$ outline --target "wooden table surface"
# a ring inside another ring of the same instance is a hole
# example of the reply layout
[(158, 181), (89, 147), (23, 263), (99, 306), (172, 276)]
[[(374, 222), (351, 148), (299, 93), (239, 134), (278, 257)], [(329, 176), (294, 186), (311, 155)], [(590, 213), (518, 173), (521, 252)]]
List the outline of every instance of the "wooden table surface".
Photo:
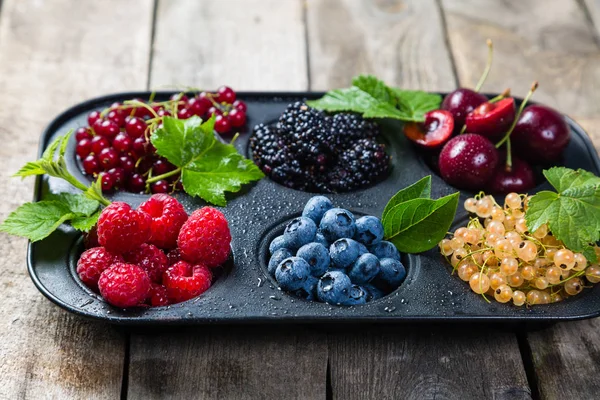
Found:
[[(111, 92), (190, 86), (211, 89), (225, 83), (238, 90), (321, 90), (348, 85), (353, 74), (373, 73), (392, 84), (406, 88), (449, 91), (460, 85), (474, 87), (486, 60), (485, 38), (491, 38), (495, 45), (495, 64), (484, 90), (498, 92), (509, 86), (516, 95), (524, 95), (535, 78), (541, 83), (534, 99), (560, 109), (580, 122), (600, 146), (600, 0), (125, 0), (2, 0), (0, 16), (0, 219), (32, 196), (33, 180), (9, 178), (21, 165), (36, 157), (39, 134), (52, 117), (76, 102)], [(442, 326), (373, 326), (328, 328), (309, 326), (281, 327), (202, 327), (161, 332), (127, 332), (102, 323), (87, 321), (55, 307), (35, 289), (26, 271), (26, 240), (0, 234), (0, 383), (0, 399), (186, 398), (251, 399), (275, 398), (401, 399), (588, 399), (600, 397), (600, 320), (564, 323), (532, 333), (469, 325), (457, 328)]]

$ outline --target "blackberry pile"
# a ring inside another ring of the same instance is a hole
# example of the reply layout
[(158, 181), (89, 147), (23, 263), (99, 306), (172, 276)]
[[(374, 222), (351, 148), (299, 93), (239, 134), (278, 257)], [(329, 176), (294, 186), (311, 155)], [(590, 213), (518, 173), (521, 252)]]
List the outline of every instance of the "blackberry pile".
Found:
[(254, 162), (273, 180), (283, 185), (294, 189), (313, 192), (330, 193), (346, 192), (362, 188), (377, 182), (386, 177), (390, 169), (390, 157), (385, 151), (384, 145), (378, 143), (376, 139), (380, 132), (379, 126), (355, 114), (341, 113), (330, 116), (301, 102), (296, 102), (288, 106), (276, 124), (270, 125), (261, 124), (256, 126), (250, 141)]

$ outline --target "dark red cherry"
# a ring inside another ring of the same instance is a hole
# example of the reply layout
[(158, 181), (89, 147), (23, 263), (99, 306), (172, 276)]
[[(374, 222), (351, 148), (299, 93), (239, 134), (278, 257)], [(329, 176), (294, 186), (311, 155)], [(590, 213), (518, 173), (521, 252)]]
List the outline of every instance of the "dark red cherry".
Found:
[(425, 114), (425, 122), (421, 123), (408, 123), (404, 125), (404, 133), (407, 138), (418, 145), (427, 148), (434, 148), (441, 147), (450, 137), (454, 129), (454, 120), (450, 111), (440, 110), (434, 110)]
[(515, 118), (516, 111), (514, 99), (509, 97), (494, 103), (486, 102), (480, 105), (467, 116), (465, 121), (466, 127), (466, 132), (480, 134), (494, 141), (500, 139), (509, 129)]
[(484, 188), (486, 184), (492, 177), (496, 171), (499, 157), (498, 152), (490, 140), (482, 136), (474, 134), (463, 134), (453, 138), (448, 141), (441, 151), (439, 157), (439, 168), (442, 178), (448, 183), (458, 188), (463, 189), (479, 190)]
[(500, 164), (497, 171), (491, 180), (488, 189), (491, 193), (498, 194), (505, 194), (513, 192), (520, 193), (525, 193), (535, 187), (535, 179), (533, 171), (528, 163), (513, 156), (512, 157), (512, 165), (509, 170), (505, 165), (505, 155), (502, 155)]
[(441, 109), (450, 112), (454, 118), (455, 131), (460, 131), (465, 122), (467, 115), (473, 111), (478, 106), (487, 101), (487, 98), (483, 95), (478, 93), (473, 90), (465, 88), (460, 88), (445, 96), (441, 105)]
[(128, 189), (130, 192), (137, 193), (144, 192), (146, 183), (144, 177), (140, 174), (132, 174), (128, 182)]
[(511, 136), (517, 153), (524, 159), (533, 163), (547, 163), (557, 161), (568, 144), (570, 137), (570, 133), (569, 128), (563, 116), (555, 110), (549, 107), (541, 105), (530, 105), (525, 108), (519, 119)]

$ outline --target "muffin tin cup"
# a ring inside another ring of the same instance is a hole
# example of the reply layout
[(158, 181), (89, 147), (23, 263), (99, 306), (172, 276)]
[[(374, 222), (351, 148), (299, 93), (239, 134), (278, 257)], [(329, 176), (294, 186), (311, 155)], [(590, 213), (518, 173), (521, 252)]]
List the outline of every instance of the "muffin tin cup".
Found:
[[(538, 323), (589, 318), (600, 315), (600, 289), (597, 285), (564, 302), (527, 308), (487, 301), (469, 289), (468, 284), (452, 275), (452, 269), (436, 248), (423, 253), (402, 255), (408, 276), (399, 288), (383, 298), (358, 306), (345, 307), (304, 300), (280, 290), (267, 272), (269, 241), (282, 232), (286, 223), (300, 214), (305, 204), (314, 194), (288, 188), (266, 178), (256, 183), (245, 186), (240, 193), (228, 195), (228, 206), (221, 208), (228, 220), (232, 236), (232, 257), (224, 272), (207, 292), (189, 301), (165, 307), (120, 309), (108, 305), (99, 296), (83, 286), (76, 275), (75, 265), (83, 247), (80, 233), (65, 224), (46, 239), (28, 245), (28, 269), (34, 283), (45, 296), (64, 309), (83, 316), (122, 325), (193, 325), (217, 323), (317, 323), (490, 322)], [(328, 195), (336, 207), (346, 208), (360, 215), (380, 216), (389, 198), (399, 190), (427, 175), (432, 175), (432, 198), (438, 198), (458, 191), (446, 183), (422, 160), (421, 156), (402, 134), (400, 122), (384, 120), (382, 124), (384, 138), (393, 164), (390, 175), (380, 182), (362, 190)], [(241, 154), (250, 155), (248, 141), (253, 125), (275, 121), (290, 102), (321, 97), (323, 93), (241, 93), (237, 96), (248, 104), (248, 123), (234, 144)], [(81, 103), (67, 110), (56, 118), (41, 136), (40, 155), (55, 136), (87, 124), (86, 117), (90, 111), (105, 108), (114, 102), (134, 98), (149, 99), (149, 91), (109, 95)], [(566, 116), (571, 130), (571, 141), (564, 155), (564, 165), (571, 168), (582, 168), (600, 174), (600, 160), (590, 140), (580, 126)], [(43, 176), (37, 178), (34, 199), (39, 201), (46, 193), (75, 192), (74, 188), (60, 180)], [(71, 173), (83, 182), (90, 181), (79, 169), (74, 153), (75, 141), (73, 137), (67, 147), (67, 164)], [(150, 196), (117, 191), (109, 198), (114, 201), (125, 201), (136, 207)], [(188, 213), (207, 204), (201, 199), (177, 192), (177, 197)], [(461, 202), (474, 193), (461, 192), (460, 204), (452, 230), (467, 223), (467, 217)], [(174, 92), (158, 92), (155, 99), (167, 100)], [(546, 182), (531, 193), (550, 188)]]

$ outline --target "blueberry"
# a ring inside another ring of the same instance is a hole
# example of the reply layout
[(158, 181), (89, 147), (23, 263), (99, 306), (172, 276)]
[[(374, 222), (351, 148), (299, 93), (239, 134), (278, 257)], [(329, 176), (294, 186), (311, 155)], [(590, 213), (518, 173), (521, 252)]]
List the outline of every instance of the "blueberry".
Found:
[(360, 248), (358, 242), (352, 239), (344, 238), (336, 240), (330, 247), (329, 252), (331, 258), (331, 262), (333, 263), (335, 268), (344, 269), (348, 267), (352, 264), (358, 259), (359, 255)]
[(317, 290), (319, 279), (312, 276), (309, 276), (306, 281), (303, 287), (295, 292), (293, 293), (297, 296), (310, 301), (313, 301), (317, 299)]
[(304, 259), (309, 264), (311, 271), (311, 275), (315, 277), (320, 277), (325, 273), (330, 263), (330, 257), (329, 252), (326, 247), (319, 243), (314, 242), (305, 245), (300, 248), (297, 253), (296, 256)]
[(356, 233), (354, 238), (358, 241), (366, 245), (373, 245), (378, 243), (382, 241), (384, 234), (384, 229), (382, 224), (380, 220), (373, 216), (364, 216), (356, 220)]
[(364, 254), (369, 253), (369, 251), (365, 245), (359, 242), (358, 241), (359, 249), (359, 256), (360, 256)]
[(347, 301), (343, 304), (348, 306), (366, 304), (368, 296), (368, 292), (360, 286), (356, 285), (352, 285), (350, 288), (348, 297)]
[(320, 224), (320, 229), (322, 234), (330, 243), (342, 238), (353, 238), (356, 230), (355, 220), (353, 214), (347, 210), (339, 208), (334, 208), (329, 210), (324, 214)]
[(380, 263), (378, 258), (374, 255), (370, 253), (367, 253), (360, 256), (352, 265), (350, 269), (348, 274), (353, 283), (360, 284), (365, 284), (369, 282), (379, 273), (380, 269)]
[(367, 302), (380, 299), (380, 298), (384, 297), (384, 292), (372, 285), (368, 284), (367, 285), (363, 285), (363, 290), (364, 288), (367, 292)]
[(390, 242), (386, 241), (382, 241), (376, 244), (369, 247), (370, 252), (376, 255), (379, 259), (386, 258), (391, 258), (400, 261), (400, 254), (396, 247)]
[(274, 252), (269, 261), (268, 268), (268, 273), (273, 277), (275, 276), (275, 272), (278, 266), (283, 260), (287, 258), (292, 257), (292, 253), (288, 249), (284, 248), (280, 248)]
[(270, 254), (274, 254), (277, 250), (284, 248), (290, 249), (289, 248), (289, 244), (285, 239), (283, 235), (282, 235), (273, 239), (269, 246), (269, 248)]
[(319, 281), (317, 288), (317, 294), (319, 299), (324, 302), (335, 305), (339, 304), (343, 304), (347, 302), (352, 284), (349, 277), (341, 271), (330, 271), (323, 275), (323, 276)]
[(326, 211), (330, 210), (333, 206), (331, 200), (324, 196), (314, 196), (307, 202), (302, 213), (302, 217), (306, 217), (311, 219), (318, 225)]
[(276, 269), (275, 277), (281, 288), (282, 289), (288, 291), (295, 291), (304, 287), (306, 281), (310, 275), (310, 268), (308, 264), (304, 259), (297, 257), (289, 257), (281, 262)]
[(292, 220), (286, 227), (284, 231), (283, 237), (289, 244), (291, 250), (297, 250), (302, 246), (313, 241), (315, 237), (317, 229), (316, 225), (313, 220), (303, 217), (299, 217)]
[(315, 236), (315, 242), (320, 243), (327, 248), (329, 248), (330, 244), (325, 238), (322, 233), (318, 231), (316, 235)]
[(386, 288), (390, 290), (395, 290), (406, 277), (406, 272), (405, 268), (401, 262), (390, 258), (382, 258), (380, 261), (380, 271), (373, 281), (376, 286)]

